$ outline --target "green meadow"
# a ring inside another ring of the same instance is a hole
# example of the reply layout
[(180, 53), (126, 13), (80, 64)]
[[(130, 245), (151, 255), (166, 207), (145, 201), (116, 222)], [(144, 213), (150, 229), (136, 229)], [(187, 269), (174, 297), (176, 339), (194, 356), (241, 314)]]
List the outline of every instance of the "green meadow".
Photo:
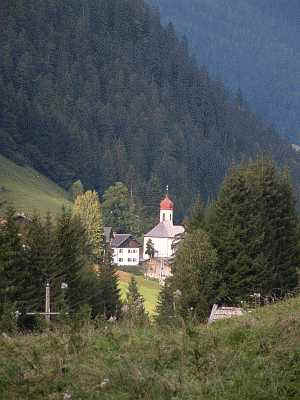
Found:
[(67, 193), (67, 192), (61, 188), (52, 181), (30, 167), (17, 165), (6, 158), (0, 155), (0, 200), (5, 200), (8, 205), (12, 205), (19, 211), (29, 215), (36, 211), (44, 216), (49, 211), (55, 215), (59, 214), (63, 205), (68, 206), (72, 206)]
[(38, 400), (42, 399), (55, 400), (150, 400), (300, 400), (300, 297), (289, 300), (256, 310), (244, 316), (216, 322), (208, 326), (184, 321), (172, 327), (164, 327), (146, 324), (145, 326), (133, 326), (130, 321), (125, 320), (115, 323), (100, 321), (93, 322), (84, 318), (65, 325), (56, 326), (31, 335), (20, 334), (16, 336), (0, 335), (0, 400)]
[(159, 285), (158, 281), (145, 279), (142, 274), (135, 271), (129, 272), (122, 271), (118, 271), (119, 281), (119, 286), (121, 290), (121, 295), (123, 300), (125, 299), (129, 283), (132, 276), (137, 280), (138, 287), (140, 294), (144, 297), (145, 301), (145, 308), (147, 312), (151, 315), (155, 312), (155, 308), (159, 291)]

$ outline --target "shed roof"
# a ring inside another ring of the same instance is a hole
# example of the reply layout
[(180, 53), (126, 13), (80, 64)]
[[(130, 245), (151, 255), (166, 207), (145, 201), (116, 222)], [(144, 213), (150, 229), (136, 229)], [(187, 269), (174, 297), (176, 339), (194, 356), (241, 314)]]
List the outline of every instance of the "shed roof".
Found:
[(229, 318), (236, 316), (240, 316), (244, 314), (245, 310), (239, 307), (230, 307), (220, 306), (220, 307), (216, 304), (214, 304), (212, 308), (210, 316), (208, 322), (209, 323), (213, 322), (217, 320)]

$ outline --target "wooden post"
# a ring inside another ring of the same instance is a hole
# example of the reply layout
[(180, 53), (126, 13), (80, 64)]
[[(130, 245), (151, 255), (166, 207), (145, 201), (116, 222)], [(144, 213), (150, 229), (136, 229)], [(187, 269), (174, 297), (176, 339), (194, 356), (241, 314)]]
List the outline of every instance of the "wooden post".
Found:
[(50, 322), (50, 289), (50, 285), (48, 281), (46, 285), (45, 300), (45, 316), (46, 322)]

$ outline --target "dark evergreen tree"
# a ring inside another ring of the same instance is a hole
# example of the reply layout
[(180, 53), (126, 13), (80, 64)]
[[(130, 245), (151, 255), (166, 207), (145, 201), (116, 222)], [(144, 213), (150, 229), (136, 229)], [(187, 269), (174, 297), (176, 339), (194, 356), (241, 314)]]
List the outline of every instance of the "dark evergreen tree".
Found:
[(173, 292), (180, 291), (180, 296), (177, 300), (177, 313), (186, 319), (192, 313), (198, 320), (205, 320), (208, 316), (212, 306), (216, 301), (216, 290), (222, 277), (217, 271), (217, 253), (211, 244), (207, 233), (199, 229), (187, 234), (178, 247), (172, 267), (173, 276), (171, 281)]
[(129, 284), (126, 296), (125, 306), (126, 310), (126, 318), (130, 319), (134, 324), (143, 323), (148, 319), (145, 309), (144, 304), (144, 298), (140, 293), (138, 289), (137, 283), (134, 277), (132, 276)]
[(145, 254), (146, 254), (151, 258), (153, 258), (155, 254), (155, 250), (154, 245), (151, 239), (152, 238), (149, 238), (146, 244), (146, 249)]
[(244, 163), (237, 167), (233, 167), (230, 173), (225, 179), (215, 206), (215, 214), (210, 229), (211, 240), (218, 252), (218, 268), (223, 277), (219, 293), (220, 299), (225, 302), (233, 304), (239, 302), (242, 298), (255, 292), (265, 296), (270, 296), (274, 293), (286, 294), (297, 285), (296, 268), (299, 262), (299, 251), (297, 243), (297, 218), (291, 184), (287, 171), (278, 169), (269, 158), (259, 157), (255, 161)]
[(16, 309), (23, 309), (28, 299), (24, 291), (28, 278), (28, 274), (26, 270), (27, 265), (27, 261), (25, 252), (20, 235), (20, 231), (14, 217), (15, 211), (12, 209), (8, 209), (6, 213), (4, 222), (0, 225), (0, 313), (3, 313), (5, 307), (12, 307), (12, 304), (15, 304)]
[(98, 296), (94, 298), (95, 306), (96, 311), (97, 309), (97, 314), (103, 315), (106, 318), (114, 317), (119, 318), (121, 314), (121, 302), (119, 284), (119, 279), (115, 268), (112, 263), (112, 257), (111, 253), (109, 249), (107, 249), (102, 263), (97, 269), (97, 276), (98, 280), (97, 285)]
[(158, 324), (162, 325), (166, 325), (171, 324), (175, 321), (174, 296), (174, 289), (172, 283), (172, 278), (167, 278), (164, 283), (160, 290), (156, 306), (156, 313), (155, 320)]

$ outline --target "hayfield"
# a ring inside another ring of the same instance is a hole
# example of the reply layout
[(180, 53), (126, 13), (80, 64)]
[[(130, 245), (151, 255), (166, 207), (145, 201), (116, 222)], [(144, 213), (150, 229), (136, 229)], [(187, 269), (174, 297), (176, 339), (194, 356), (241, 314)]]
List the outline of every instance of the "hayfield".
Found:
[(68, 206), (72, 206), (66, 191), (44, 176), (30, 167), (24, 166), (20, 166), (0, 155), (0, 200), (5, 200), (7, 204), (15, 207), (17, 211), (21, 211), (28, 215), (33, 214), (35, 211), (44, 216), (48, 211), (56, 215), (60, 214), (63, 205)]
[(120, 285), (122, 299), (126, 299), (126, 294), (130, 280), (132, 276), (136, 279), (140, 293), (144, 297), (145, 301), (145, 307), (146, 311), (148, 311), (150, 315), (154, 313), (158, 295), (159, 291), (159, 285), (157, 281), (145, 279), (142, 274), (136, 270), (132, 270), (135, 272), (118, 271), (119, 281), (119, 287)]
[(96, 325), (92, 321), (80, 320), (68, 325), (46, 330), (40, 334), (11, 336), (0, 335), (0, 399), (11, 400), (60, 400), (64, 399), (77, 400), (204, 400), (300, 400), (300, 297), (293, 299), (257, 310), (244, 316), (217, 322), (209, 326), (202, 324), (182, 323), (173, 327), (162, 327), (148, 324), (136, 327), (126, 320), (114, 324), (99, 321)]

